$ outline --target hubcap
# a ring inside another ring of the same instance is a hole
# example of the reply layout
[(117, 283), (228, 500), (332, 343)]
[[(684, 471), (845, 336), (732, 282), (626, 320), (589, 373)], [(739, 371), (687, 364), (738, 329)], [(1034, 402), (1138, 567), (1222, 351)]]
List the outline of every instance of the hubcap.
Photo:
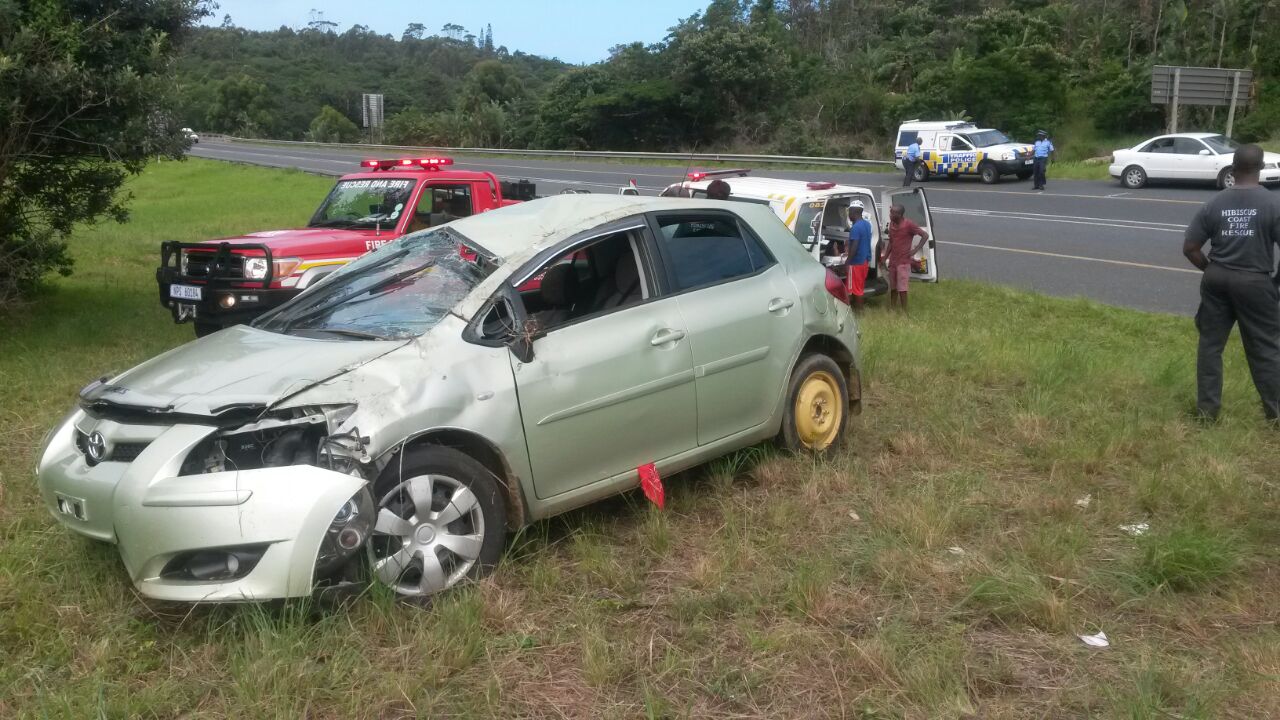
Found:
[(801, 385), (795, 401), (794, 414), (798, 438), (803, 446), (811, 450), (824, 450), (834, 442), (840, 429), (844, 409), (839, 397), (839, 386), (835, 378), (828, 372), (818, 371), (808, 376)]
[(1135, 186), (1141, 183), (1142, 179), (1141, 173), (1135, 170), (1130, 171), (1127, 177), (1128, 183)]
[(403, 595), (420, 596), (439, 592), (452, 586), (465, 577), (479, 559), (484, 537), (484, 516), (478, 500), (468, 487), (455, 479), (444, 475), (421, 475), (405, 480), (380, 499), (373, 535), (368, 545), (373, 571), (378, 580)]

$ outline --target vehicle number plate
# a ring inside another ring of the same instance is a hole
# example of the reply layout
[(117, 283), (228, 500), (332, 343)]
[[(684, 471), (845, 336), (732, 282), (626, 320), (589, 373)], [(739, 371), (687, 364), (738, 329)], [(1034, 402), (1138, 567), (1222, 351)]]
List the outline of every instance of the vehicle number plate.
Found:
[(1035, 162), (1031, 159), (1026, 159), (1028, 160), (1024, 160), (1024, 165), (1031, 165)]
[(202, 296), (202, 289), (197, 286), (179, 285), (175, 284), (170, 286), (169, 294), (171, 298), (191, 300), (201, 300)]

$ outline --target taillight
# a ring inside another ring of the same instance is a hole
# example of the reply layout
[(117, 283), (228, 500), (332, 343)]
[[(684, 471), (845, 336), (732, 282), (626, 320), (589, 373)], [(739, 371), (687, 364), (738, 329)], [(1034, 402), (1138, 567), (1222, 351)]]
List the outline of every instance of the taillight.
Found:
[(825, 286), (827, 291), (838, 300), (849, 305), (849, 298), (847, 288), (840, 278), (830, 270), (826, 270), (826, 275)]

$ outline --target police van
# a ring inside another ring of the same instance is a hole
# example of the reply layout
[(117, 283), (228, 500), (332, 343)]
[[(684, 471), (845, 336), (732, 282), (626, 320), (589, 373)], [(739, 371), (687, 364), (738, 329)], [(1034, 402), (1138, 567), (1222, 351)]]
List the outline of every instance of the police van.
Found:
[(949, 121), (926, 121), (912, 120), (902, 124), (898, 131), (895, 150), (896, 165), (902, 170), (907, 147), (914, 141), (920, 144), (921, 154), (913, 175), (914, 181), (923, 182), (936, 175), (954, 179), (962, 175), (978, 175), (985, 184), (998, 183), (1004, 175), (1015, 175), (1020, 181), (1029, 178), (1033, 172), (1034, 146), (1015, 142), (1000, 131), (988, 128), (981, 128), (971, 122)]
[[(844, 277), (844, 246), (847, 242), (850, 225), (848, 210), (851, 202), (858, 199), (864, 206), (863, 218), (872, 224), (872, 259), (876, 258), (880, 243), (887, 239), (888, 208), (893, 204), (902, 204), (906, 217), (929, 232), (930, 239), (912, 261), (912, 279), (935, 283), (939, 278), (936, 260), (936, 241), (925, 192), (919, 188), (895, 189), (881, 194), (881, 204), (878, 208), (870, 189), (825, 181), (807, 181), (750, 176), (750, 170), (690, 171), (685, 181), (668, 186), (662, 191), (661, 196), (707, 198), (707, 187), (716, 179), (725, 180), (730, 186), (730, 202), (746, 202), (767, 205), (814, 258)], [(871, 297), (888, 291), (887, 281), (872, 261), (867, 277), (866, 295)]]

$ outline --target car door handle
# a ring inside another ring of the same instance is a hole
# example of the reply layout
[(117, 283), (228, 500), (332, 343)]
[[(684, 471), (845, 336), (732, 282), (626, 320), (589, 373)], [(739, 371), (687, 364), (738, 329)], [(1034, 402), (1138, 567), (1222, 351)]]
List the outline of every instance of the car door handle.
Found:
[(794, 306), (794, 300), (783, 298), (774, 298), (768, 306), (767, 310), (771, 313), (776, 313), (790, 308)]
[(650, 340), (651, 346), (660, 346), (678, 342), (686, 337), (686, 332), (682, 330), (668, 328), (664, 328), (653, 335)]

